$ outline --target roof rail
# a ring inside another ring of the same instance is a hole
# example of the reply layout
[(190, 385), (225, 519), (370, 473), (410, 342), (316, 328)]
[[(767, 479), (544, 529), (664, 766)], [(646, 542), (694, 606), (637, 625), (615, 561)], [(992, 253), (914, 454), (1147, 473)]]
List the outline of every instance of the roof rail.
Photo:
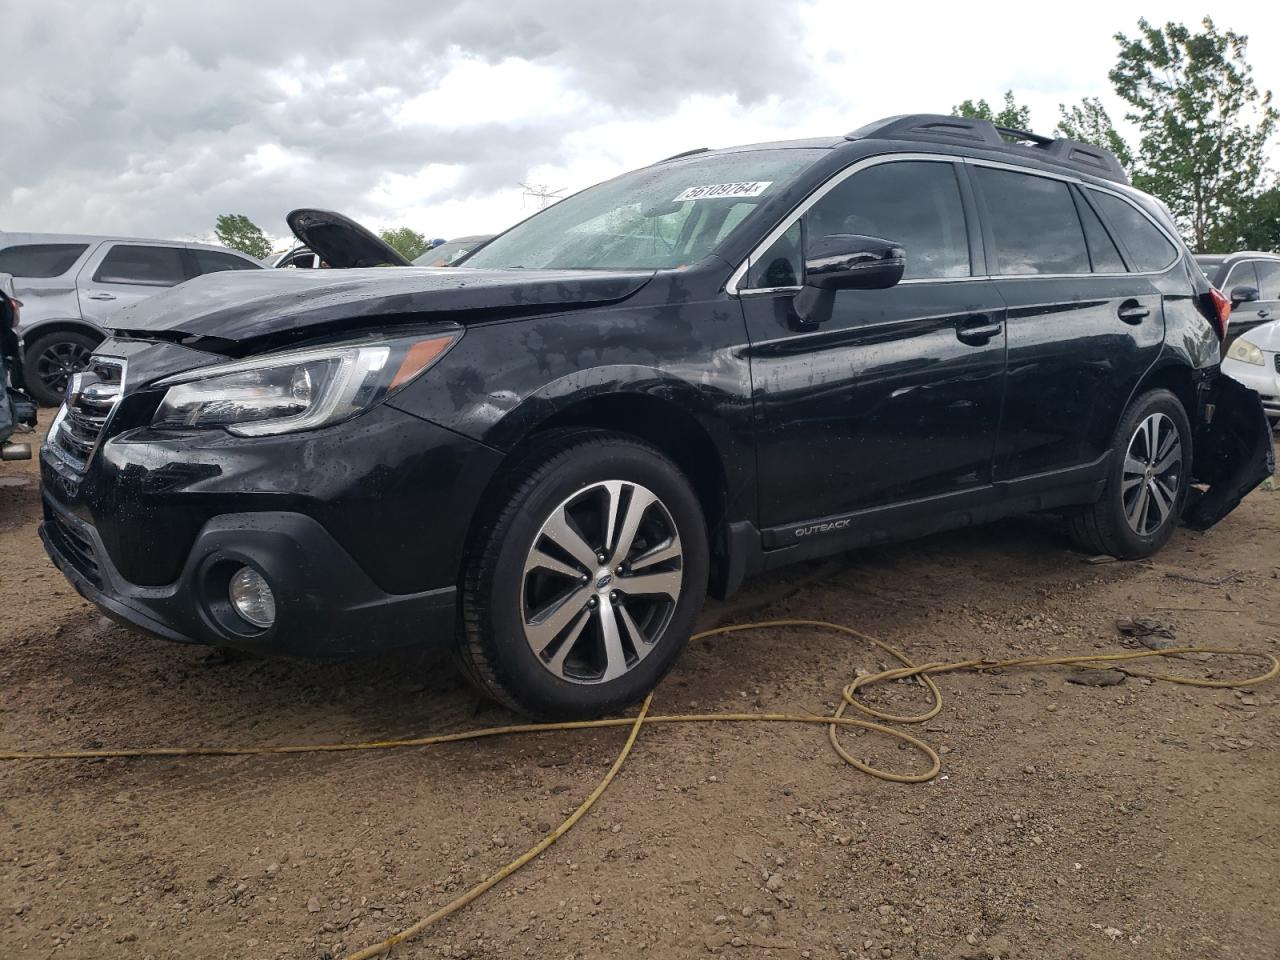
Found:
[(709, 152), (710, 148), (706, 147), (701, 147), (684, 151), (657, 161), (657, 163), (663, 163), (682, 158), (706, 152)]
[(1005, 139), (1012, 142), (1028, 142), (1040, 146), (1045, 146), (1053, 142), (1053, 138), (1047, 137), (1017, 128), (996, 125), (995, 129)]
[(914, 114), (889, 117), (866, 125), (846, 135), (846, 139), (937, 140), (947, 142), (966, 142), (1023, 156), (1034, 156), (1109, 180), (1129, 184), (1129, 178), (1123, 167), (1112, 152), (1104, 148), (1065, 138), (1053, 138), (1009, 127), (998, 127), (989, 120), (929, 114)]

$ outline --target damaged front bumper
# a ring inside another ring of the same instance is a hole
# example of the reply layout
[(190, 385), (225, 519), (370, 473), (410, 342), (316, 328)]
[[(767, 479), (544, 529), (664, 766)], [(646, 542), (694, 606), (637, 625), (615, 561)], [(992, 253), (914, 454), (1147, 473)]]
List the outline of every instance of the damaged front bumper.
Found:
[(1275, 452), (1271, 428), (1258, 393), (1227, 376), (1219, 375), (1211, 383), (1201, 406), (1203, 414), (1196, 425), (1194, 443), (1193, 482), (1206, 489), (1194, 487), (1182, 520), (1194, 530), (1208, 530), (1236, 508), (1245, 496), (1275, 472)]

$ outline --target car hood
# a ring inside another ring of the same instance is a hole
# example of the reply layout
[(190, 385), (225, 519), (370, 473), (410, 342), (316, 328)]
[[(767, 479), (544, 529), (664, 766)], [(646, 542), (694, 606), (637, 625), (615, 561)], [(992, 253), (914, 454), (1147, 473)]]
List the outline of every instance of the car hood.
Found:
[(458, 323), (620, 302), (640, 290), (654, 275), (653, 271), (564, 270), (560, 271), (403, 268), (228, 271), (200, 276), (115, 313), (110, 319), (111, 328), (120, 335), (161, 335), (238, 343), (306, 331), (320, 333), (347, 327), (354, 329), (397, 322), (449, 321)]
[(1260, 325), (1241, 337), (1264, 351), (1280, 353), (1280, 321), (1274, 321)]
[(291, 211), (286, 218), (289, 227), (300, 242), (314, 252), (331, 268), (350, 268), (410, 265), (408, 260), (378, 236), (354, 221), (338, 213), (319, 209), (302, 208)]

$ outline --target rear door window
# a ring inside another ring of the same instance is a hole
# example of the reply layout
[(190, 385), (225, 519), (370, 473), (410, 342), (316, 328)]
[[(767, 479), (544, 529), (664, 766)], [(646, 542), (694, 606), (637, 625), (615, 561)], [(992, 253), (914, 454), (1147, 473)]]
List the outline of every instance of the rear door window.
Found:
[(994, 251), (988, 251), (990, 271), (996, 275), (1037, 275), (1088, 274), (1091, 269), (1083, 228), (1067, 183), (1056, 179), (987, 167), (977, 166), (974, 171), (984, 199)]
[(235, 270), (257, 269), (256, 265), (234, 255), (213, 251), (196, 249), (191, 251), (194, 257), (196, 266), (196, 275)]
[(93, 282), (108, 283), (135, 284), (161, 287), (177, 285), (186, 279), (181, 248), (127, 244), (117, 244), (106, 255), (93, 277)]
[(1090, 189), (1091, 196), (1128, 253), (1136, 271), (1141, 272), (1157, 272), (1168, 268), (1174, 261), (1177, 255), (1177, 248), (1149, 218), (1128, 201), (1110, 193)]
[(19, 278), (51, 278), (63, 275), (76, 263), (87, 248), (87, 244), (27, 244), (12, 246), (0, 251), (0, 273), (7, 273)]

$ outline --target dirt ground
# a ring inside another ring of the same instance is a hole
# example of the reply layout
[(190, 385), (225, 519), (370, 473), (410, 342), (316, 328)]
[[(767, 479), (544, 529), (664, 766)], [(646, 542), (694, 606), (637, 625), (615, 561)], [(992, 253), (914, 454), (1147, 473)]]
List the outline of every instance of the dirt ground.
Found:
[[(870, 780), (837, 760), (821, 726), (757, 724), (647, 727), (616, 783), (576, 829), (524, 871), (393, 955), (404, 958), (606, 958), (728, 956), (754, 958), (1280, 958), (1280, 684), (1234, 693), (1128, 680), (1111, 688), (1074, 685), (1058, 670), (942, 677), (945, 709), (919, 733), (943, 751), (943, 777), (924, 786)], [(330, 755), (0, 763), (0, 951), (5, 957), (318, 958), (342, 956), (418, 919), (527, 848), (582, 800), (616, 756), (624, 731), (529, 735), (424, 749)], [(34, 464), (3, 464), (0, 487), (0, 748), (303, 743), (413, 736), (511, 722), (509, 713), (477, 699), (444, 659), (411, 653), (357, 661), (230, 660), (135, 635), (101, 618), (47, 562), (36, 537), (39, 498)], [(857, 554), (753, 581), (738, 599), (708, 607), (707, 624), (789, 616), (836, 620), (890, 641), (918, 660), (1091, 651), (1122, 646), (1115, 619), (1142, 613), (1172, 625), (1180, 642), (1243, 646), (1280, 654), (1280, 491), (1262, 489), (1208, 535), (1182, 531), (1154, 562), (1091, 565), (1070, 549), (1054, 520), (1033, 517)], [(847, 636), (776, 628), (693, 643), (656, 697), (655, 711), (829, 711), (856, 669), (877, 670), (884, 658)], [(903, 770), (918, 769), (912, 752), (871, 734), (846, 738), (856, 755)], [(918, 687), (902, 684), (871, 697), (902, 712), (925, 703)], [(1228, 674), (1239, 666), (1174, 660), (1173, 671)]]

